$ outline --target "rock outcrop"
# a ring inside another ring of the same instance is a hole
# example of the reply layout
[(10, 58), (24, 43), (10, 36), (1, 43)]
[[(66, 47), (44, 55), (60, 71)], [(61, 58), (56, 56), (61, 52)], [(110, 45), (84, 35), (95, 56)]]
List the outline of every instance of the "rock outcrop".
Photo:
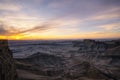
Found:
[(114, 48), (115, 47), (120, 46), (120, 40), (104, 41), (99, 41), (88, 39), (86, 39), (80, 42), (74, 42), (74, 46), (76, 47), (80, 47), (79, 50), (80, 53), (103, 53), (108, 49)]
[(12, 52), (10, 50), (8, 46), (8, 41), (6, 40), (0, 40), (0, 80), (16, 80), (17, 78), (17, 74), (15, 68), (14, 61), (12, 56)]
[(120, 46), (113, 48), (106, 51), (106, 56), (119, 56), (120, 58)]
[[(110, 73), (108, 74), (115, 78), (117, 79), (115, 80), (120, 80), (120, 46), (110, 49), (107, 50), (105, 55), (103, 57), (107, 59), (105, 60), (110, 59), (109, 63), (107, 64), (105, 65), (107, 65), (106, 70), (109, 70), (106, 72)], [(104, 71), (105, 71), (105, 70), (104, 69)]]
[[(63, 61), (60, 58), (60, 57), (52, 55), (47, 54), (37, 53), (38, 54), (34, 54), (29, 57), (24, 59), (20, 59), (16, 60), (16, 64), (18, 69), (19, 77), (20, 78), (22, 78), (22, 80), (26, 80), (30, 78), (32, 75), (33, 77), (31, 78), (35, 77), (33, 75), (37, 76), (32, 80), (119, 80), (119, 74), (118, 70), (119, 68), (110, 67), (108, 68), (109, 67), (104, 68), (105, 66), (102, 67), (102, 69), (98, 69), (100, 68), (90, 63), (85, 61), (81, 61), (78, 63), (67, 65), (62, 68), (62, 66), (61, 67), (62, 69), (61, 70), (59, 66), (58, 68), (55, 64), (57, 64), (60, 62), (56, 60), (58, 60)], [(51, 61), (52, 61), (53, 67), (50, 66)], [(30, 77), (28, 77), (24, 76), (23, 73), (28, 76)], [(107, 73), (106, 70), (107, 68), (109, 71)], [(110, 70), (113, 73), (109, 73)], [(45, 62), (50, 62), (49, 64)], [(64, 64), (60, 64), (58, 65), (63, 65)], [(45, 60), (49, 59), (48, 60), (48, 61)], [(45, 66), (48, 65), (47, 67)], [(37, 61), (37, 65), (36, 63)]]
[(94, 66), (87, 62), (82, 62), (80, 63), (70, 67), (66, 72), (65, 70), (64, 78), (65, 76), (66, 80), (108, 80), (111, 78), (109, 76), (105, 76), (107, 75), (105, 74), (98, 69)]
[(64, 63), (64, 59), (58, 56), (47, 54), (38, 52), (38, 53), (32, 55), (26, 58), (22, 59), (17, 59), (16, 64), (18, 69), (23, 69), (28, 71), (39, 75), (50, 76), (56, 76), (60, 75), (63, 71)]
[[(85, 50), (89, 52), (86, 52), (85, 56), (80, 54), (81, 55), (71, 55), (71, 57), (70, 58), (63, 56), (59, 56), (59, 55), (43, 53), (39, 52), (32, 55), (26, 58), (18, 59), (17, 57), (16, 62), (18, 74), (20, 79), (25, 80), (62, 80), (120, 80), (120, 46), (113, 42), (114, 43), (108, 43), (91, 40), (85, 40), (84, 42), (80, 44), (84, 49)], [(102, 51), (105, 53), (103, 54), (97, 54), (97, 51)], [(96, 53), (95, 54), (91, 53), (92, 51)], [(110, 44), (109, 46), (108, 48), (108, 44)], [(90, 55), (89, 53), (90, 51)], [(111, 48), (112, 47), (114, 48)]]

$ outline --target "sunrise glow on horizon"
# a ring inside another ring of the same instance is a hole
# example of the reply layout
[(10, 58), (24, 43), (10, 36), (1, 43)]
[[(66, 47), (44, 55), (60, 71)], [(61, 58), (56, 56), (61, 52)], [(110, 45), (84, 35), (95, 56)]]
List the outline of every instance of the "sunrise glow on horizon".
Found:
[(89, 38), (93, 39), (98, 38), (98, 39), (109, 38), (120, 38), (120, 0), (0, 0), (0, 39), (19, 40), (37, 40), (41, 39), (45, 40), (54, 39), (84, 39)]

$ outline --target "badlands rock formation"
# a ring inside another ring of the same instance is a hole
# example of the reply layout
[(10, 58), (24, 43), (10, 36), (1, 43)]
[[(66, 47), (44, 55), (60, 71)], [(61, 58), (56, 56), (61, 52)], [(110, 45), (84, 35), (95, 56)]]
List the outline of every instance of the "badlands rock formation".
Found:
[(7, 40), (0, 40), (0, 80), (16, 80), (17, 76), (15, 68), (14, 62), (11, 51), (10, 50), (8, 46), (8, 44)]

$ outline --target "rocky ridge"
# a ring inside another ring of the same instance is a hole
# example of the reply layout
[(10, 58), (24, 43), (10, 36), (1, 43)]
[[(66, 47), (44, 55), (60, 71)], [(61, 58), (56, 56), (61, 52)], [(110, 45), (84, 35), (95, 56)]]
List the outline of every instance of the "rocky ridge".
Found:
[[(74, 55), (74, 54), (69, 57), (61, 56), (53, 54), (38, 52), (32, 55), (27, 57), (28, 58), (16, 59), (16, 61), (17, 69), (19, 77), (22, 80), (30, 80), (28, 79), (37, 80), (120, 80), (120, 60), (119, 56), (120, 58), (119, 52), (120, 54), (120, 48), (119, 44), (116, 44), (116, 42), (117, 41), (109, 42), (97, 42), (93, 40), (84, 40), (83, 45), (81, 42), (80, 45), (81, 47), (81, 43), (82, 45), (86, 49), (86, 53), (79, 53), (78, 55)], [(104, 52), (100, 52), (102, 49), (103, 51)], [(103, 50), (104, 48), (106, 50)], [(93, 50), (94, 54), (92, 52)], [(104, 53), (104, 54), (101, 53), (105, 52)], [(119, 41), (117, 42), (118, 43), (119, 43)], [(81, 51), (80, 48), (79, 50)]]
[(16, 67), (15, 69), (14, 61), (12, 56), (12, 52), (10, 50), (8, 46), (8, 41), (6, 40), (0, 40), (0, 80), (16, 80), (17, 78)]

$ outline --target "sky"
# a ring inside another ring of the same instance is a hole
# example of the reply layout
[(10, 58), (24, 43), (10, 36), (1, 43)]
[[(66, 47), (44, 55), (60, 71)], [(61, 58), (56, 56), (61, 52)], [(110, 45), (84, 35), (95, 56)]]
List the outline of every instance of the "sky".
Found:
[(19, 40), (44, 40), (55, 39), (86, 39), (90, 38), (91, 39), (116, 38), (120, 38), (120, 0), (0, 0), (0, 39)]

